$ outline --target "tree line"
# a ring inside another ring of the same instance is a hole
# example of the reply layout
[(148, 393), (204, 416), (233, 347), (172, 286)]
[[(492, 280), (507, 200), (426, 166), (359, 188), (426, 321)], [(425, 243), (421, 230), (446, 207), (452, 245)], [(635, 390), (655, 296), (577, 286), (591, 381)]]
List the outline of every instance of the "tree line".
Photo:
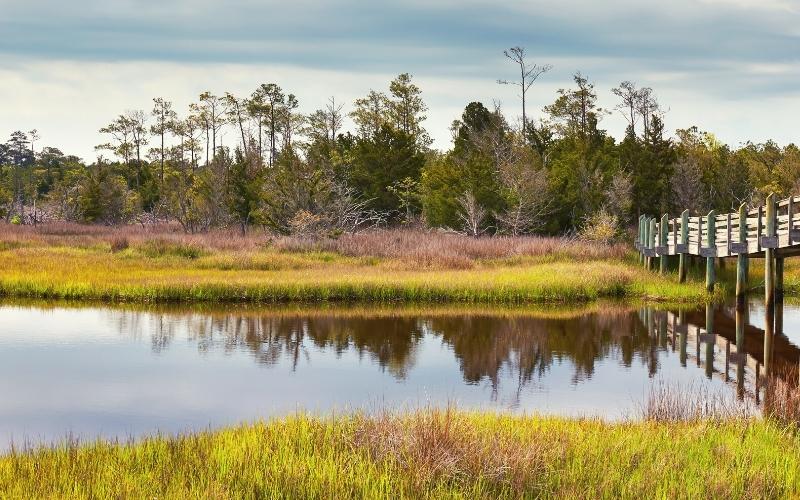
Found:
[[(98, 158), (90, 163), (51, 147), (41, 147), (39, 133), (16, 131), (0, 147), (0, 214), (7, 222), (29, 224), (51, 219), (114, 225), (176, 220), (188, 233), (235, 225), (243, 232), (256, 225), (284, 234), (337, 234), (377, 226), (422, 225), (478, 235), (582, 232), (591, 238), (612, 239), (641, 214), (677, 213), (686, 207), (695, 213), (736, 208), (741, 202), (756, 204), (770, 191), (788, 196), (800, 186), (800, 151), (796, 145), (778, 146), (775, 142), (747, 143), (734, 148), (719, 142), (712, 134), (691, 126), (669, 134), (664, 127), (664, 112), (652, 89), (626, 80), (611, 90), (618, 103), (613, 109), (599, 108), (594, 83), (580, 72), (543, 108), (540, 117), (529, 118), (525, 99), (551, 66), (529, 63), (523, 48), (515, 47), (504, 53), (514, 65), (517, 80), (497, 82), (514, 85), (522, 92), (522, 120), (511, 120), (500, 106), (471, 101), (451, 126), (452, 146), (446, 151), (435, 150), (424, 125), (428, 109), (411, 75), (401, 73), (382, 91), (373, 90), (346, 109), (333, 98), (311, 114), (300, 114), (298, 97), (273, 83), (259, 85), (249, 96), (204, 92), (181, 114), (167, 98), (154, 98), (152, 109), (123, 112), (99, 130)], [(624, 137), (619, 141), (602, 129), (602, 119), (617, 111), (629, 122)], [(344, 130), (346, 115), (353, 121), (353, 130)]]

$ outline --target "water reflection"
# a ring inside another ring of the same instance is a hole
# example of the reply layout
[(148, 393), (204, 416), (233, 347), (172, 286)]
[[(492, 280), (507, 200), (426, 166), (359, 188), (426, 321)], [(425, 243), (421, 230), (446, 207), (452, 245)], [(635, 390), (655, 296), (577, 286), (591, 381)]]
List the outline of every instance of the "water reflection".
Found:
[[(323, 411), (353, 407), (457, 403), (461, 406), (572, 415), (597, 414), (612, 417), (627, 416), (646, 393), (653, 377), (689, 386), (700, 379), (719, 390), (736, 392), (741, 398), (762, 399), (760, 378), (768, 361), (776, 371), (798, 365), (800, 349), (778, 329), (766, 347), (764, 329), (749, 322), (756, 304), (689, 310), (660, 310), (616, 304), (598, 304), (582, 309), (394, 309), (390, 308), (185, 310), (168, 308), (139, 310), (43, 305), (0, 305), (0, 445), (6, 445), (12, 436), (46, 440), (61, 437), (68, 431), (83, 435), (128, 436), (160, 430), (167, 432), (221, 425), (290, 412), (300, 408)], [(786, 306), (787, 318), (800, 317), (799, 307)]]

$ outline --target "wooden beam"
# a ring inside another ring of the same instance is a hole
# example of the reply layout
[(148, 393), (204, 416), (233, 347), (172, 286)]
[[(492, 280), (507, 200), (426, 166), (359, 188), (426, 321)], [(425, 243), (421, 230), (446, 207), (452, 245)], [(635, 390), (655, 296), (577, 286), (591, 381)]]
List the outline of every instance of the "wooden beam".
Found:
[[(707, 235), (707, 248), (710, 250), (716, 248), (716, 235), (715, 222), (716, 212), (712, 209), (706, 217)], [(716, 256), (706, 256), (706, 288), (709, 293), (713, 292), (716, 278), (715, 267)]]

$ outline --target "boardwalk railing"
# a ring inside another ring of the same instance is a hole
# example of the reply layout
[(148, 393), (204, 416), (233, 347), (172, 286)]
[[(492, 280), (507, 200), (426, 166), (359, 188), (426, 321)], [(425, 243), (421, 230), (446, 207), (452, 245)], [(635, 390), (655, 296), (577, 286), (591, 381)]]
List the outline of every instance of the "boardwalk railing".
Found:
[(645, 216), (639, 218), (639, 235), (636, 241), (636, 247), (647, 257), (687, 254), (705, 257), (728, 257), (738, 255), (743, 253), (752, 256), (758, 255), (768, 248), (774, 249), (796, 247), (796, 253), (800, 254), (800, 197), (792, 197), (775, 203), (774, 221), (775, 227), (774, 234), (767, 234), (767, 215), (766, 205), (748, 211), (743, 204), (738, 213), (730, 213), (719, 215), (714, 211), (705, 216), (689, 216), (689, 211), (684, 211), (681, 217), (668, 219), (666, 215), (660, 220)]
[(781, 295), (783, 288), (783, 258), (800, 254), (800, 197), (791, 197), (776, 203), (773, 193), (767, 199), (765, 205), (750, 210), (742, 203), (738, 212), (719, 215), (713, 210), (704, 216), (690, 216), (687, 209), (678, 217), (670, 219), (666, 214), (659, 219), (643, 216), (639, 220), (639, 229), (635, 244), (641, 256), (641, 260), (650, 270), (654, 267), (655, 258), (659, 259), (660, 272), (665, 273), (668, 267), (667, 262), (670, 256), (679, 256), (679, 279), (682, 283), (686, 278), (687, 256), (697, 256), (706, 259), (706, 286), (712, 292), (716, 280), (715, 259), (738, 256), (737, 296), (745, 294), (749, 267), (749, 257), (765, 257), (765, 285), (769, 297), (772, 290)]

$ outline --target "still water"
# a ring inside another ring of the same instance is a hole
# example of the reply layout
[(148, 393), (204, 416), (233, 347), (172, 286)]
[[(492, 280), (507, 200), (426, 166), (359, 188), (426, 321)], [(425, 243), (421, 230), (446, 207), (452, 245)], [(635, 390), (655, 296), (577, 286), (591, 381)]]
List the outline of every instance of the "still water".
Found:
[[(683, 387), (705, 386), (755, 400), (759, 395), (756, 375), (763, 362), (763, 308), (752, 302), (745, 337), (736, 348), (734, 313), (729, 307), (714, 310), (714, 336), (705, 331), (706, 310), (680, 313), (615, 304), (597, 304), (575, 309), (353, 308), (234, 308), (211, 310), (162, 308), (142, 310), (59, 304), (0, 304), (0, 449), (12, 443), (46, 443), (68, 436), (122, 438), (158, 432), (170, 433), (209, 428), (304, 410), (315, 412), (408, 408), (453, 404), (461, 408), (567, 415), (597, 415), (613, 418), (633, 416), (654, 382), (664, 381)], [(800, 357), (800, 307), (785, 306), (784, 333), (775, 337), (774, 363), (795, 367)]]

